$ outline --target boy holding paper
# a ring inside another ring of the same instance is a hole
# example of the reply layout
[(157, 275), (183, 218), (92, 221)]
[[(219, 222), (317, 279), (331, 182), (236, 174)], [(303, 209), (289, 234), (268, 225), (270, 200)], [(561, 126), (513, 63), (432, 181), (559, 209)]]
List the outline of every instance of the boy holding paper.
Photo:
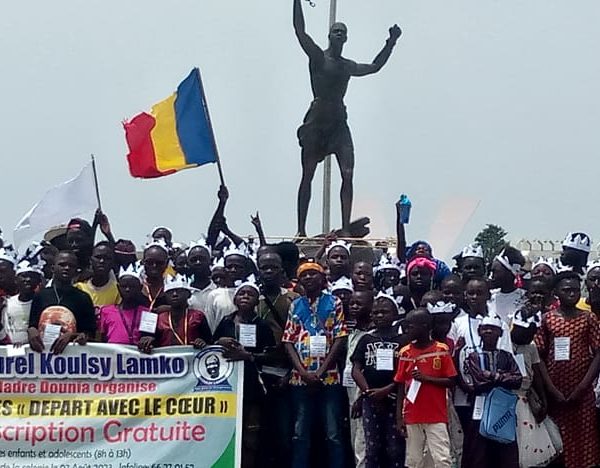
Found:
[(437, 468), (451, 468), (450, 442), (447, 427), (448, 420), (447, 403), (447, 388), (452, 386), (457, 373), (450, 355), (448, 346), (431, 339), (432, 317), (426, 309), (418, 308), (408, 313), (405, 323), (407, 333), (412, 342), (400, 350), (399, 364), (394, 380), (398, 383), (397, 426), (401, 434), (407, 438), (406, 467), (417, 468), (422, 461), (426, 446)]
[(361, 396), (353, 406), (353, 416), (362, 412), (366, 449), (366, 468), (404, 468), (405, 442), (396, 429), (396, 395), (394, 379), (395, 362), (399, 356), (400, 349), (408, 342), (406, 336), (398, 334), (398, 327), (393, 325), (400, 313), (395, 299), (387, 294), (379, 293), (375, 300), (371, 315), (375, 330), (364, 335), (360, 340), (350, 359), (353, 363), (352, 376), (361, 392)]
[(32, 350), (36, 352), (50, 351), (54, 354), (61, 354), (70, 342), (85, 344), (96, 332), (96, 325), (95, 311), (90, 295), (72, 286), (73, 280), (77, 274), (78, 258), (74, 252), (68, 251), (62, 251), (56, 256), (53, 271), (53, 278), (52, 285), (41, 290), (33, 297), (29, 318), (28, 339)]
[(236, 310), (233, 314), (225, 316), (217, 326), (214, 335), (215, 343), (225, 347), (224, 357), (230, 360), (244, 361), (244, 375), (242, 433), (242, 468), (252, 468), (265, 466), (265, 462), (259, 456), (267, 450), (260, 450), (260, 437), (263, 420), (261, 416), (262, 410), (266, 410), (265, 389), (260, 375), (262, 365), (273, 365), (272, 356), (276, 343), (270, 327), (267, 322), (259, 317), (256, 312), (259, 301), (260, 291), (253, 274), (237, 287), (233, 299)]

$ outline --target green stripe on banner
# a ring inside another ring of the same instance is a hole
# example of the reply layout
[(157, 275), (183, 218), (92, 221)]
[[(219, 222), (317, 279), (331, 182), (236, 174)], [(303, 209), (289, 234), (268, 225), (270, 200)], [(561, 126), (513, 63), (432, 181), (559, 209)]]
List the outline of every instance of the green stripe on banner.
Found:
[(234, 433), (228, 445), (221, 456), (217, 461), (211, 468), (230, 468), (235, 466), (235, 442), (236, 434)]

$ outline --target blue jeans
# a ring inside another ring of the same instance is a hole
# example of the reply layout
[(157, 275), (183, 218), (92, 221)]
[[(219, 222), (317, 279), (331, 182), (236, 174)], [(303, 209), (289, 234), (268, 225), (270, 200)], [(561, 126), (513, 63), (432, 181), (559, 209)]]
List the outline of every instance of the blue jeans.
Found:
[(345, 468), (345, 455), (342, 437), (342, 422), (344, 418), (343, 389), (340, 385), (327, 385), (317, 388), (310, 388), (303, 386), (295, 386), (291, 388), (294, 414), (294, 434), (292, 440), (292, 468), (310, 468), (310, 446), (313, 426), (315, 419), (324, 426), (328, 449), (328, 468)]

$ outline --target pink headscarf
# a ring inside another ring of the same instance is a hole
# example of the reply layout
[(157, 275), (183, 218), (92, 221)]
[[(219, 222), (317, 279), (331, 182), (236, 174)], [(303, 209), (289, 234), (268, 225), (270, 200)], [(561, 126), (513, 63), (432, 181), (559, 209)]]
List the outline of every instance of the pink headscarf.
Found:
[(410, 274), (411, 270), (417, 267), (423, 267), (430, 270), (433, 274), (437, 268), (435, 261), (425, 257), (415, 257), (408, 263), (407, 268), (407, 274)]

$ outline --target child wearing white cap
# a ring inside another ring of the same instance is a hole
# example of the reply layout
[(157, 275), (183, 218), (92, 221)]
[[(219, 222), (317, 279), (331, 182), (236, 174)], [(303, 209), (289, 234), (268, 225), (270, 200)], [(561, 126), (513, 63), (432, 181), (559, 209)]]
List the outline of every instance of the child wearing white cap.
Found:
[(188, 301), (191, 295), (191, 288), (189, 279), (181, 275), (165, 278), (164, 291), (167, 307), (160, 309), (156, 322), (156, 327), (154, 333), (150, 333), (140, 339), (138, 346), (142, 352), (150, 353), (154, 347), (177, 346), (184, 346), (191, 345), (199, 349), (212, 342), (212, 335), (206, 318), (203, 312), (189, 308)]
[[(478, 410), (481, 406), (477, 403), (479, 399), (483, 400), (492, 389), (499, 387), (509, 390), (516, 390), (520, 388), (522, 381), (522, 376), (512, 353), (497, 348), (498, 342), (503, 332), (503, 322), (496, 316), (485, 316), (478, 328), (478, 333), (481, 339), (481, 348), (469, 354), (466, 363), (467, 370), (471, 378), (470, 393), (476, 400), (472, 418), (465, 434), (462, 463), (462, 468), (501, 467), (506, 468), (519, 468), (519, 459), (517, 442), (503, 443), (484, 437), (480, 432), (481, 414)], [(512, 423), (517, 424), (513, 418)]]
[(32, 302), (34, 296), (41, 286), (43, 281), (43, 260), (38, 262), (27, 260), (22, 260), (16, 267), (16, 282), (18, 294), (12, 296), (7, 299), (4, 308), (0, 307), (1, 311), (1, 322), (4, 326), (4, 330), (0, 334), (6, 332), (6, 336), (9, 342), (15, 344), (27, 343), (28, 339), (27, 331), (29, 324), (29, 320)]

